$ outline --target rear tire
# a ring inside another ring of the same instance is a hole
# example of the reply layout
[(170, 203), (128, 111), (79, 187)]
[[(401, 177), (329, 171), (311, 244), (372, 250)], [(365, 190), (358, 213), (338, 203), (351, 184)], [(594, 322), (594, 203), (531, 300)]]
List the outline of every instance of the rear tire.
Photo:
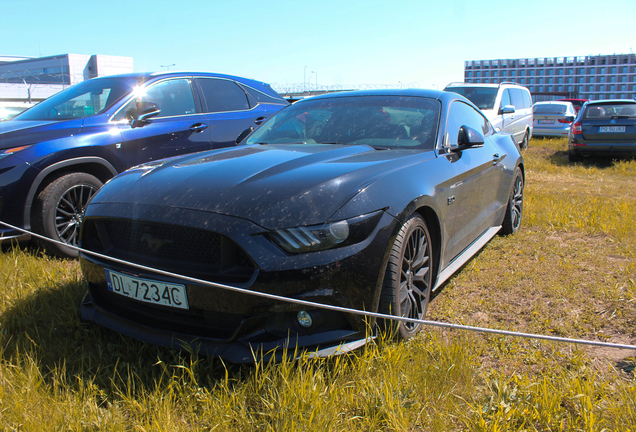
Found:
[[(32, 216), (33, 230), (37, 233), (49, 238), (75, 246), (78, 245), (79, 228), (86, 206), (92, 197), (102, 187), (102, 182), (92, 175), (85, 173), (70, 173), (53, 180), (39, 193), (35, 200)], [(43, 246), (47, 251), (64, 258), (75, 258), (79, 255), (76, 250), (54, 243), (38, 239), (39, 244)]]
[(581, 161), (581, 156), (578, 154), (571, 151), (568, 151), (568, 158), (569, 162), (577, 162)]
[[(429, 302), (432, 285), (433, 259), (431, 238), (424, 219), (418, 214), (413, 214), (401, 228), (393, 244), (386, 269), (380, 302), (380, 313), (416, 319), (424, 319)], [(387, 320), (383, 322), (385, 329), (390, 329), (398, 339), (409, 339), (421, 330), (421, 323), (415, 323)]]
[(504, 235), (515, 234), (520, 229), (523, 212), (523, 203), (524, 181), (521, 170), (518, 166), (515, 170), (513, 183), (508, 202), (502, 228), (502, 232)]
[(528, 148), (529, 140), (529, 133), (526, 129), (526, 131), (523, 138), (521, 143), (520, 146), (521, 149), (525, 150)]

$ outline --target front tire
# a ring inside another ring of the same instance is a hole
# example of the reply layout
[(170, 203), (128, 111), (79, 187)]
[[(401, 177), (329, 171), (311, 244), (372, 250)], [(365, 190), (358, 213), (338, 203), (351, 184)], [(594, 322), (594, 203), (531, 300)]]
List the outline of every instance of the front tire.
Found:
[[(102, 182), (92, 175), (85, 173), (70, 173), (57, 178), (48, 184), (38, 195), (34, 203), (32, 218), (34, 231), (46, 237), (74, 246), (78, 245), (79, 228), (86, 206), (92, 197), (102, 187)], [(38, 241), (47, 251), (64, 258), (76, 258), (79, 253), (75, 250), (55, 243), (39, 240)]]
[(507, 205), (506, 211), (502, 228), (503, 235), (515, 234), (520, 229), (523, 212), (523, 203), (524, 181), (521, 170), (518, 166), (515, 170), (513, 184)]
[[(380, 312), (413, 319), (424, 319), (427, 309), (432, 287), (433, 259), (431, 238), (424, 219), (418, 214), (414, 214), (402, 226), (393, 244), (384, 278), (382, 293), (380, 301)], [(383, 327), (393, 329), (395, 336), (399, 339), (408, 339), (415, 335), (421, 328), (421, 324), (406, 322), (386, 320)]]

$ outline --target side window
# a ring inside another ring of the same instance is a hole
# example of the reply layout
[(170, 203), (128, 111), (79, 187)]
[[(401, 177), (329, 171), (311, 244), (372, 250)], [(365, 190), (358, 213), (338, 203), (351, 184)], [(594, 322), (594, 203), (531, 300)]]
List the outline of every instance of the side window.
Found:
[(500, 107), (500, 109), (508, 105), (512, 105), (511, 101), (508, 88), (503, 91)]
[(532, 103), (531, 95), (530, 95), (529, 91), (525, 90), (521, 90), (523, 99), (524, 101), (524, 108), (531, 108), (533, 104)]
[(454, 101), (450, 108), (448, 117), (447, 130), (450, 145), (457, 145), (459, 132), (460, 127), (464, 125), (479, 131), (486, 137), (490, 131), (490, 126), (486, 118), (472, 107), (460, 101)]
[(509, 89), (511, 98), (512, 105), (514, 105), (516, 110), (518, 110), (524, 108), (524, 103), (523, 99), (522, 90), (520, 89)]
[(209, 78), (198, 78), (197, 82), (203, 94), (204, 101), (207, 108), (204, 110), (211, 113), (232, 111), (249, 110), (250, 106), (246, 93), (235, 83), (229, 80)]
[(190, 79), (171, 79), (152, 85), (141, 95), (129, 101), (125, 107), (121, 109), (113, 120), (116, 122), (129, 120), (137, 111), (141, 106), (142, 103), (153, 103), (157, 105), (161, 111), (155, 118), (159, 118), (186, 115), (196, 114), (196, 107), (191, 85)]

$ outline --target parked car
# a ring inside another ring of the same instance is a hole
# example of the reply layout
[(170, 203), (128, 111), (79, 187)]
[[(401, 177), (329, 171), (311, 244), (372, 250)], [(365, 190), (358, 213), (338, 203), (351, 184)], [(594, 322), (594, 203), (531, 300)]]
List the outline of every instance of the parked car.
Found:
[(536, 102), (533, 107), (534, 119), (533, 136), (568, 136), (570, 128), (576, 116), (574, 106), (569, 102)]
[[(87, 250), (178, 274), (172, 277), (82, 252), (80, 266), (88, 284), (88, 292), (81, 305), (82, 317), (134, 338), (168, 347), (193, 349), (234, 362), (251, 362), (256, 357), (281, 356), (280, 347), (289, 346), (323, 355), (343, 343), (341, 350), (361, 345), (366, 339), (367, 323), (358, 315), (286, 303), (185, 280), (183, 276), (282, 296), (367, 311), (378, 311), (416, 319), (425, 317), (431, 291), (438, 288), (497, 233), (512, 234), (520, 228), (523, 206), (524, 166), (518, 146), (508, 134), (498, 133), (476, 107), (457, 93), (431, 90), (376, 90), (323, 95), (302, 100), (278, 112), (237, 147), (172, 158), (141, 165), (114, 178), (97, 193), (86, 210), (79, 244)], [(408, 339), (420, 329), (419, 323), (401, 323), (396, 327), (397, 335)]]
[(533, 137), (533, 123), (532, 100), (529, 90), (524, 86), (511, 82), (503, 82), (499, 84), (450, 83), (445, 89), (463, 95), (476, 105), (486, 116), (497, 130), (512, 134), (522, 148), (527, 148), (529, 140)]
[(570, 102), (572, 103), (577, 114), (580, 110), (583, 105), (589, 100), (585, 99), (558, 99), (555, 101), (560, 102)]
[[(161, 158), (234, 145), (238, 136), (247, 129), (255, 127), (288, 103), (266, 84), (251, 80), (222, 74), (169, 72), (165, 73), (141, 73), (97, 78), (79, 83), (51, 97), (7, 122), (0, 123), (0, 220), (75, 246), (84, 207), (91, 197), (108, 179), (130, 167)], [(74, 250), (51, 243), (46, 246), (52, 253), (69, 257), (78, 256)], [(4, 239), (25, 237), (20, 232), (0, 225), (0, 236)]]
[(609, 156), (636, 156), (636, 100), (599, 100), (587, 102), (579, 113), (570, 131), (568, 141), (568, 155), (571, 162), (579, 161), (584, 156), (600, 155)]

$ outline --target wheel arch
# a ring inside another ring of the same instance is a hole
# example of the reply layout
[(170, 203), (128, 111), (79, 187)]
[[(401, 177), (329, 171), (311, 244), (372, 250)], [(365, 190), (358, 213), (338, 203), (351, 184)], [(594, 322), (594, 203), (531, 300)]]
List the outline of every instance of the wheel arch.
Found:
[(27, 195), (24, 213), (24, 225), (27, 230), (31, 230), (31, 214), (34, 201), (38, 193), (52, 181), (66, 174), (74, 172), (81, 172), (96, 176), (103, 184), (118, 173), (112, 164), (106, 160), (98, 157), (81, 157), (58, 162), (47, 167), (40, 172), (32, 184)]
[(424, 220), (428, 229), (431, 239), (433, 248), (432, 249), (434, 257), (434, 261), (432, 279), (433, 283), (435, 283), (438, 274), (441, 255), (441, 247), (442, 243), (441, 238), (441, 225), (437, 214), (430, 206), (424, 206), (417, 208), (415, 212), (419, 214)]

